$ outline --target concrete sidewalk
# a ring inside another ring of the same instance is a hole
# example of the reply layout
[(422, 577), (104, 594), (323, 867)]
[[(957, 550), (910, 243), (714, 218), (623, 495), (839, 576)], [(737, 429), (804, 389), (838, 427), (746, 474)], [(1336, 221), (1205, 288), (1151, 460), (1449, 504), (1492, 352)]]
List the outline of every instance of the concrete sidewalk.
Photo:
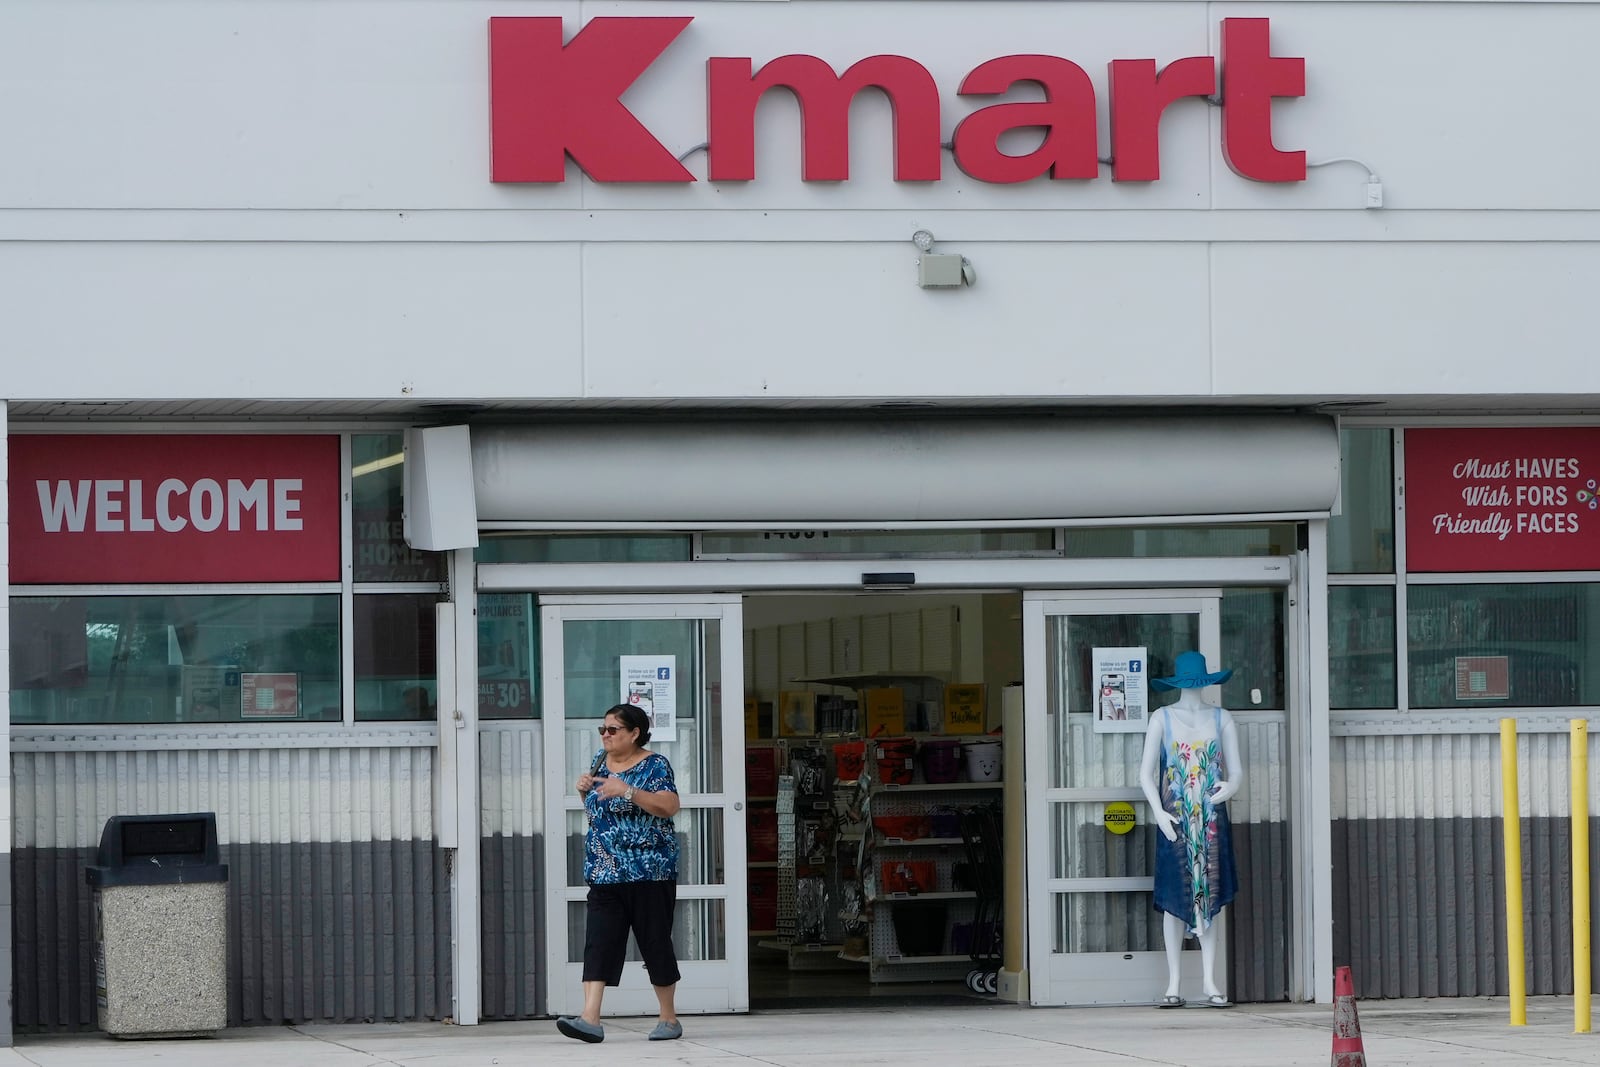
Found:
[[(125, 1042), (95, 1034), (25, 1038), (12, 1050), (0, 1050), (0, 1067), (118, 1067), (147, 1064), (165, 1067), (494, 1067), (556, 1064), (669, 1063), (696, 1067), (882, 1065), (944, 1063), (986, 1067), (1070, 1064), (1074, 1067), (1325, 1067), (1330, 1061), (1332, 1012), (1327, 1006), (1259, 1005), (1222, 1010), (1199, 1008), (1030, 1009), (1007, 1005), (960, 1007), (768, 1012), (745, 1016), (686, 1016), (683, 1040), (650, 1044), (644, 1038), (652, 1019), (610, 1020), (604, 1045), (586, 1045), (561, 1037), (549, 1021), (458, 1027), (436, 1024), (313, 1026), (239, 1029), (201, 1040)], [(1540, 998), (1530, 1002), (1528, 1026), (1510, 1028), (1504, 999), (1362, 1002), (1359, 1007), (1368, 1064), (1469, 1067), (1600, 1064), (1600, 1035), (1574, 1035), (1571, 998)]]

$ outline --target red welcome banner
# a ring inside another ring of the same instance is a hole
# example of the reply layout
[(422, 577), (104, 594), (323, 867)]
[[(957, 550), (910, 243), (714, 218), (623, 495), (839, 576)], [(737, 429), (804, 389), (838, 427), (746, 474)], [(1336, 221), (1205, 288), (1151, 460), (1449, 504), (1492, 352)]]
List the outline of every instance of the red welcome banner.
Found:
[(1405, 431), (1406, 558), (1408, 570), (1429, 572), (1592, 570), (1600, 567), (1600, 428), (1510, 428), (1506, 429), (1426, 429)]
[(337, 581), (340, 575), (340, 449), (337, 436), (217, 435), (13, 435), (10, 440), (9, 492), (11, 581), (15, 584)]

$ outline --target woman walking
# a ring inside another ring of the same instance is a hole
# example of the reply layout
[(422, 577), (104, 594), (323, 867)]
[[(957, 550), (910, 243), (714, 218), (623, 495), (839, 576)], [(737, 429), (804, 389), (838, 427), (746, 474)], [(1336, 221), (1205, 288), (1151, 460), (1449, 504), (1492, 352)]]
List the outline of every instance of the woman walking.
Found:
[(678, 843), (672, 818), (681, 808), (672, 768), (666, 757), (645, 748), (650, 738), (650, 718), (635, 705), (619, 704), (607, 710), (600, 729), (602, 748), (591, 771), (577, 778), (577, 791), (583, 796), (588, 823), (584, 870), (588, 890), (583, 975), (583, 1009), (580, 1015), (557, 1018), (558, 1031), (569, 1037), (591, 1043), (605, 1040), (600, 1015), (605, 988), (620, 983), (630, 929), (637, 944), (659, 1004), (659, 1020), (648, 1036), (650, 1040), (671, 1040), (683, 1036), (673, 999), (680, 974), (671, 940), (676, 898)]

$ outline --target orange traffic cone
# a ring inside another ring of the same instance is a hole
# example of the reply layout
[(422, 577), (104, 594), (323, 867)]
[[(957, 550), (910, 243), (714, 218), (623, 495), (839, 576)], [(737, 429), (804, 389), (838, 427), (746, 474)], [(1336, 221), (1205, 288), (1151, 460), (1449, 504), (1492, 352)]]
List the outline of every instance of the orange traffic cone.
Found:
[(1354, 994), (1352, 973), (1347, 965), (1336, 969), (1334, 992), (1335, 996), (1331, 1067), (1367, 1067)]

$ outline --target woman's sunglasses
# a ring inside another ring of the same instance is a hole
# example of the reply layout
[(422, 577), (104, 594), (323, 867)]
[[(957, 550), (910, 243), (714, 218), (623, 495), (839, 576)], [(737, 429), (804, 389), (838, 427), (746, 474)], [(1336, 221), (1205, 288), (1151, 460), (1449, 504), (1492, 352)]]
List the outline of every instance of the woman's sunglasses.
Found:
[(609, 736), (622, 732), (625, 728), (621, 726), (611, 725), (602, 725), (597, 728), (600, 735)]

